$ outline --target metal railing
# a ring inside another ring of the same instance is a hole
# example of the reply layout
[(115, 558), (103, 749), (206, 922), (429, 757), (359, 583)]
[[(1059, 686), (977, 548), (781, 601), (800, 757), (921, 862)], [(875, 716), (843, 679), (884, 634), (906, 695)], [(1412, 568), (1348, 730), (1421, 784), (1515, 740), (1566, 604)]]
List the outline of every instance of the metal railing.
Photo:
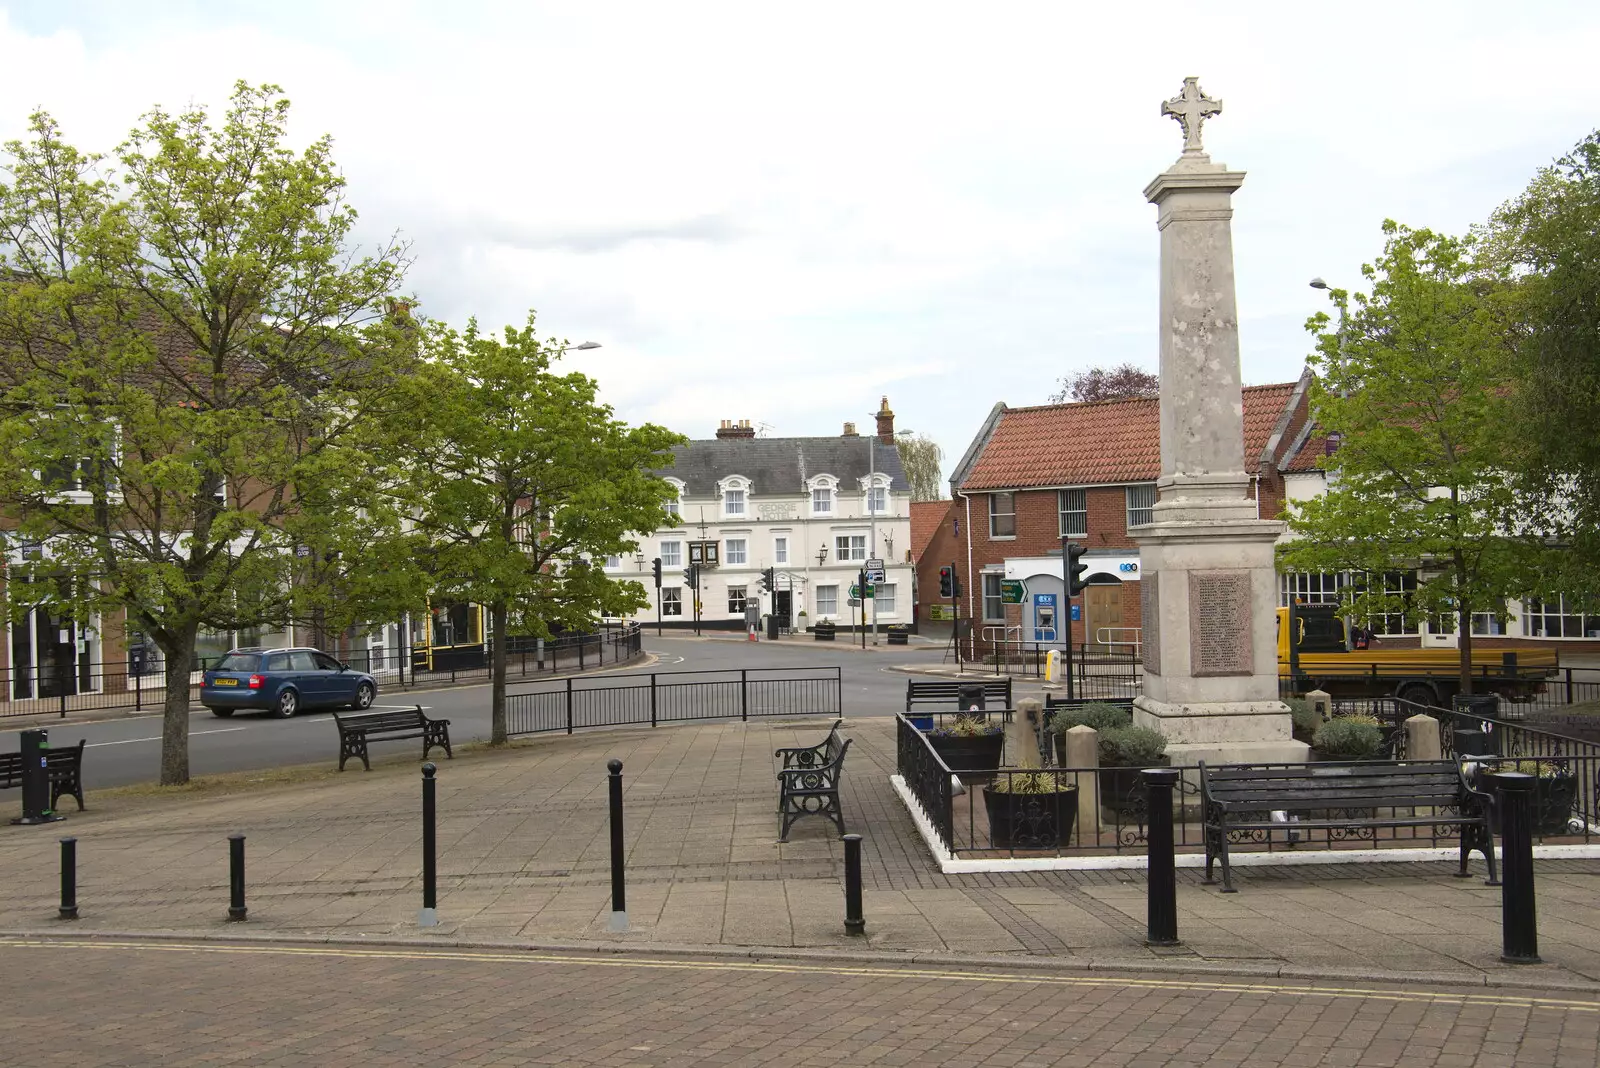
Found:
[[(1126, 647), (1130, 648), (1135, 657), (1142, 656), (1142, 627), (1099, 627), (1095, 633), (1095, 644), (1110, 650)], [(1113, 635), (1129, 635), (1132, 637), (1113, 637)]]
[[(0, 719), (104, 709), (128, 708), (137, 711), (160, 709), (166, 697), (164, 666), (160, 661), (138, 661), (133, 664), (93, 662), (79, 665), (69, 674), (32, 668), (0, 668)], [(508, 650), (508, 674), (516, 680), (626, 663), (643, 655), (641, 627), (636, 623), (594, 634), (566, 635), (537, 645), (530, 639), (515, 639)], [(486, 655), (481, 663), (431, 669), (415, 666), (416, 652), (409, 647), (392, 652), (356, 648), (343, 655), (351, 668), (374, 675), (381, 689), (396, 686), (403, 690), (489, 680), (490, 670)], [(218, 656), (201, 656), (189, 676), (190, 704), (198, 704), (203, 672), (222, 658)]]
[(806, 669), (757, 668), (720, 671), (687, 671), (577, 678), (507, 695), (508, 735), (520, 735), (626, 725), (649, 726), (706, 720), (793, 716), (842, 716), (842, 679), (839, 667)]
[[(1085, 696), (1131, 698), (1140, 694), (1142, 682), (1142, 661), (1131, 653), (1104, 650), (1092, 645), (1079, 645), (1072, 650), (1075, 691)], [(982, 661), (994, 665), (996, 672), (1024, 677), (1045, 678), (1049, 652), (1063, 653), (1063, 646), (1059, 643), (1014, 641), (993, 644), (991, 651)]]
[[(1148, 796), (1137, 768), (1048, 767), (1037, 769), (1007, 767), (991, 770), (952, 768), (943, 760), (928, 737), (903, 715), (897, 715), (897, 770), (945, 849), (955, 856), (1074, 856), (1143, 853), (1147, 842)], [(1600, 767), (1600, 746), (1500, 724), (1501, 754), (1474, 758), (1484, 772), (1517, 764), (1541, 774), (1541, 789), (1535, 800), (1535, 833), (1542, 842), (1589, 843), (1600, 839), (1600, 817), (1596, 805)], [(1353, 825), (1294, 832), (1293, 842), (1285, 839), (1300, 813), (1286, 812), (1274, 820), (1275, 834), (1247, 824), (1229, 832), (1230, 851), (1261, 851), (1455, 847), (1460, 841), (1458, 828), (1444, 823), (1382, 828)], [(1204, 853), (1205, 841), (1197, 766), (1175, 765), (1182, 773), (1174, 792), (1174, 841), (1180, 852)], [(1007, 793), (1003, 788), (1026, 776), (1047, 789), (1038, 793)], [(1224, 767), (1287, 768), (1304, 766), (1290, 763), (1259, 763)], [(1416, 711), (1397, 707), (1388, 718), (1401, 722)], [(1455, 756), (1453, 734), (1446, 733), (1446, 758)], [(1479, 780), (1492, 794), (1492, 781), (1485, 776)], [(1449, 714), (1433, 708), (1442, 723)]]

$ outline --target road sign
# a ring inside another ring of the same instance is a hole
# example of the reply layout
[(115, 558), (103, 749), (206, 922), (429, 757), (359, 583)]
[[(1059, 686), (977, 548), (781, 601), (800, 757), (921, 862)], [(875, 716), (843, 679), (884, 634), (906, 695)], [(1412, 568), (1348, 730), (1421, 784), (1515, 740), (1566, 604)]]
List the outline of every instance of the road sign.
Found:
[(861, 603), (860, 599), (854, 596), (848, 597), (848, 606), (853, 608), (855, 607), (859, 607)]
[(1073, 604), (1071, 608), (1070, 618), (1074, 621), (1081, 621), (1081, 605)]
[(866, 569), (867, 580), (869, 584), (873, 586), (886, 581), (885, 571), (882, 567), (874, 568), (870, 566)]
[[(851, 584), (848, 590), (848, 596), (852, 599), (859, 599), (861, 595), (858, 584)], [(866, 598), (871, 598), (875, 597), (875, 586), (869, 582), (866, 593)]]
[(875, 570), (880, 571), (884, 569), (885, 565), (884, 560), (876, 558), (866, 560), (866, 566), (867, 570)]
[(935, 603), (928, 606), (929, 610), (929, 618), (932, 620), (953, 620), (955, 616), (954, 606), (947, 604), (939, 604)]
[(1022, 604), (1026, 598), (1027, 590), (1025, 582), (1021, 580), (1006, 579), (1001, 582), (1002, 603), (1009, 604)]

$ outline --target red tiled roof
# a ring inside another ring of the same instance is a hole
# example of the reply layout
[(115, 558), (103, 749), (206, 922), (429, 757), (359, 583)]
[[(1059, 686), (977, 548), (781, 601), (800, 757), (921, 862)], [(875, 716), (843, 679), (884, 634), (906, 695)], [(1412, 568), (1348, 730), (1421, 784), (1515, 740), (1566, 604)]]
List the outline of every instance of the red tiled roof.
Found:
[(913, 563), (920, 560), (952, 504), (951, 500), (912, 501), (910, 515), (911, 541), (910, 550)]
[[(1044, 486), (1145, 482), (1156, 480), (1160, 473), (1159, 400), (1152, 398), (1047, 405), (1004, 410), (990, 438), (961, 486), (963, 490), (1005, 489)], [(1243, 388), (1245, 471), (1256, 471), (1261, 453), (1296, 386), (1293, 382)]]

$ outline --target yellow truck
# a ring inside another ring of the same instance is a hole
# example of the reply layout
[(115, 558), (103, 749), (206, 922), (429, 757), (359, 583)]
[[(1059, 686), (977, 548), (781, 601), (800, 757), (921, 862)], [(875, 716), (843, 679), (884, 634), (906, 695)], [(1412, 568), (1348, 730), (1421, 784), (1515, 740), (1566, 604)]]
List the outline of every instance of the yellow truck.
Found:
[[(1299, 605), (1277, 609), (1277, 649), (1280, 683), (1286, 690), (1301, 694), (1318, 688), (1335, 696), (1356, 697), (1394, 696), (1419, 703), (1447, 708), (1460, 689), (1460, 652), (1455, 648), (1418, 649), (1355, 648), (1348, 626), (1332, 605)], [(1546, 690), (1546, 681), (1558, 674), (1558, 654), (1548, 649), (1503, 650), (1474, 648), (1472, 655), (1473, 693), (1495, 693), (1510, 701), (1527, 701)]]

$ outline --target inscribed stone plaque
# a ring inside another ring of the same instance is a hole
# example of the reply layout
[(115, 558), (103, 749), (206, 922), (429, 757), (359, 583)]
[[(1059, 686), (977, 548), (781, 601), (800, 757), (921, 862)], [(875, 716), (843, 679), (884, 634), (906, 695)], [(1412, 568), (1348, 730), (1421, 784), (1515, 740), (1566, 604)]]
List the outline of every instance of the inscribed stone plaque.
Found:
[(1141, 577), (1141, 637), (1144, 671), (1153, 674), (1161, 675), (1159, 635), (1159, 605), (1158, 572), (1146, 572)]
[(1189, 608), (1191, 677), (1253, 675), (1253, 641), (1251, 611), (1251, 573), (1247, 570), (1216, 570), (1189, 573)]

